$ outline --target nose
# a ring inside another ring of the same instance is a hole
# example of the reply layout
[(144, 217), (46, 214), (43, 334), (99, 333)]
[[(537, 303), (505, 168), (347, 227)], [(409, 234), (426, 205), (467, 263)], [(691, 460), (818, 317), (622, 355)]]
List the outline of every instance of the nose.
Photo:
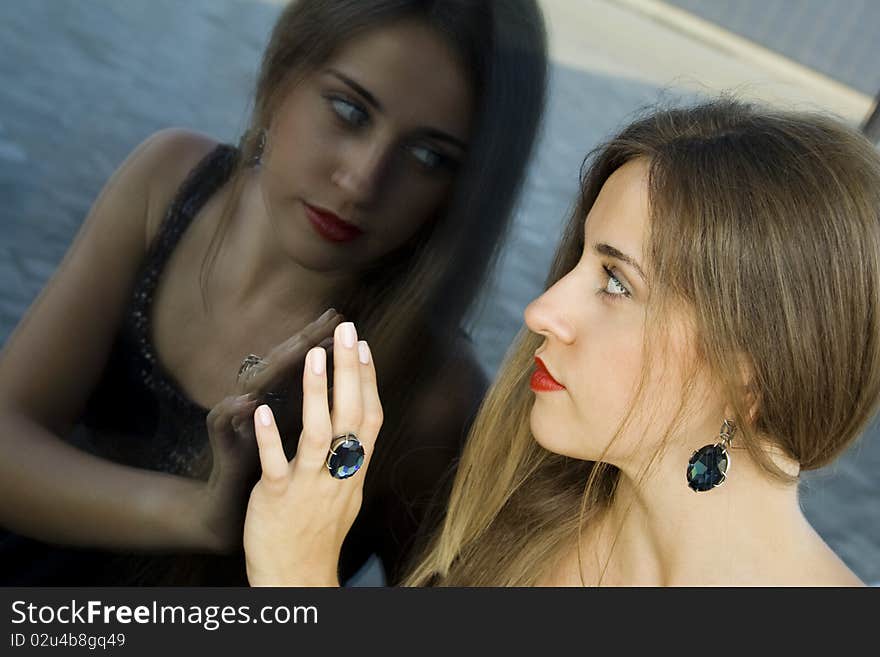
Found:
[(378, 190), (392, 150), (388, 145), (372, 141), (364, 140), (354, 144), (344, 152), (331, 176), (331, 181), (344, 192), (350, 202), (357, 205), (367, 205), (375, 199)]
[(574, 325), (565, 310), (575, 301), (570, 295), (566, 295), (566, 277), (564, 277), (528, 305), (524, 312), (525, 323), (531, 331), (549, 338), (554, 338), (565, 344), (572, 344), (576, 336)]

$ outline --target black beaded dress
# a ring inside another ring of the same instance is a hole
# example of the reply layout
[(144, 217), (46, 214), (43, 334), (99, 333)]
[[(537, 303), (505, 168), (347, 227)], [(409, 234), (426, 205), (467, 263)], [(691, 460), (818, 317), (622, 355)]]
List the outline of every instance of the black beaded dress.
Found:
[[(227, 181), (240, 154), (236, 148), (221, 143), (200, 162), (181, 185), (144, 260), (102, 378), (89, 399), (84, 413), (68, 440), (84, 450), (126, 465), (191, 477), (209, 442), (205, 422), (208, 411), (188, 398), (158, 360), (151, 338), (151, 307), (158, 280), (177, 243), (207, 200)], [(0, 585), (247, 585), (243, 556), (225, 557), (202, 555), (139, 555), (55, 546), (3, 531), (0, 535)], [(343, 548), (339, 574), (344, 583), (371, 555), (379, 518), (367, 519), (370, 510), (365, 509), (355, 524)]]

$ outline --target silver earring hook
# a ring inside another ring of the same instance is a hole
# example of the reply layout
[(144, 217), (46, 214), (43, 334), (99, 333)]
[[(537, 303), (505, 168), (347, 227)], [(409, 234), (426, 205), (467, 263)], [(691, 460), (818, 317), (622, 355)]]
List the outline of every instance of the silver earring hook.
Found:
[[(248, 164), (253, 167), (261, 165), (267, 141), (267, 131), (264, 127), (256, 131), (256, 143), (253, 154), (248, 160)], [(239, 149), (244, 151), (247, 144), (254, 131), (247, 131), (242, 137), (240, 141)]]
[(720, 439), (725, 445), (729, 447), (736, 429), (734, 424), (731, 420), (724, 419), (720, 432)]

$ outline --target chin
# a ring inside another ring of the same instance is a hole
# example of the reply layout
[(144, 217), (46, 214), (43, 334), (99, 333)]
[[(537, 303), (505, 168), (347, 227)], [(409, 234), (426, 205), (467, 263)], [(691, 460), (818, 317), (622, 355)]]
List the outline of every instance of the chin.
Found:
[(546, 411), (541, 409), (539, 404), (534, 403), (530, 415), (530, 427), (532, 435), (537, 443), (547, 450), (557, 454), (568, 455), (571, 446), (566, 439), (566, 433), (558, 428), (552, 418), (547, 416)]
[(344, 259), (332, 256), (326, 257), (321, 257), (321, 255), (314, 252), (308, 253), (302, 253), (289, 251), (291, 257), (297, 261), (300, 265), (313, 272), (320, 273), (338, 273), (350, 263)]
[(337, 273), (343, 270), (356, 270), (358, 264), (355, 255), (359, 257), (363, 254), (352, 250), (356, 242), (335, 244), (326, 241), (312, 232), (309, 226), (307, 231), (290, 230), (278, 235), (285, 251), (289, 257), (303, 267), (314, 272), (323, 273)]
[(579, 424), (575, 422), (574, 429), (559, 422), (557, 418), (550, 417), (546, 410), (541, 408), (539, 404), (533, 404), (530, 416), (530, 429), (535, 441), (544, 448), (553, 453), (581, 460), (597, 460), (601, 453), (601, 445), (597, 446), (589, 443), (589, 433)]

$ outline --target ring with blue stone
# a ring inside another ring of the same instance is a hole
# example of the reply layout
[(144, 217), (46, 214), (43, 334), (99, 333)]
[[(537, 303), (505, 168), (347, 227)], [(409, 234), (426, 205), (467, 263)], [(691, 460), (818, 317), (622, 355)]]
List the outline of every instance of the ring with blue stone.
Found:
[(325, 463), (332, 477), (339, 479), (343, 479), (353, 476), (363, 465), (365, 454), (364, 448), (354, 433), (346, 433), (334, 438)]

